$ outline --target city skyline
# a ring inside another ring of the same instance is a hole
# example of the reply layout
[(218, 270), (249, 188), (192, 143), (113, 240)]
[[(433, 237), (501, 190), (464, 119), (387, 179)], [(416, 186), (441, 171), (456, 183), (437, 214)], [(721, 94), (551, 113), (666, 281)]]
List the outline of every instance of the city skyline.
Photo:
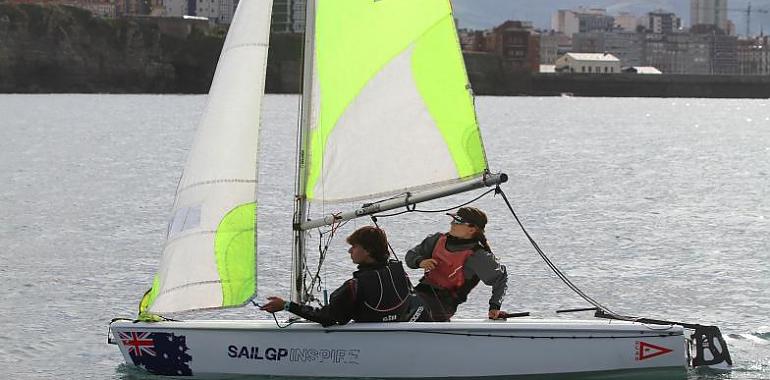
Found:
[[(550, 29), (551, 16), (559, 9), (575, 9), (581, 6), (588, 8), (594, 7), (607, 9), (608, 13), (630, 12), (640, 16), (647, 12), (657, 9), (662, 9), (676, 13), (682, 20), (685, 25), (690, 25), (690, 0), (541, 0), (536, 2), (529, 0), (451, 0), (460, 28), (481, 29), (489, 29), (507, 20), (515, 20), (532, 21), (536, 28), (545, 29)], [(728, 0), (728, 18), (735, 24), (737, 33), (745, 36), (746, 24), (746, 10), (750, 2), (754, 11), (751, 16), (751, 35), (758, 35), (763, 29), (766, 35), (770, 29), (770, 1)]]

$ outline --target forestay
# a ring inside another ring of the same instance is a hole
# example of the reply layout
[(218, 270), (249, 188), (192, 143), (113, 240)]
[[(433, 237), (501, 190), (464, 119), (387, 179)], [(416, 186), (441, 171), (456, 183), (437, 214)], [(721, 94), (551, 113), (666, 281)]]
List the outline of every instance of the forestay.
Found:
[(208, 102), (178, 187), (160, 268), (154, 279), (152, 288), (142, 300), (142, 311), (159, 314), (199, 309), (239, 306), (251, 299), (256, 292), (256, 212), (258, 136), (265, 75), (272, 1), (268, 0), (248, 0), (240, 3), (226, 39), (208, 97)]
[(449, 0), (391, 0), (371, 1), (349, 0), (317, 0), (312, 82), (307, 159), (305, 195), (309, 200), (319, 202), (336, 202), (366, 199), (443, 185), (476, 177), (487, 170), (487, 164)]

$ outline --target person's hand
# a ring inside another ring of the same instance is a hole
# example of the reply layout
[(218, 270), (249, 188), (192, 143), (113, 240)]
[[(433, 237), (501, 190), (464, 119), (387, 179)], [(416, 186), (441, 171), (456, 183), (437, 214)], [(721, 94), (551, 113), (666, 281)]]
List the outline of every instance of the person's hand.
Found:
[(437, 266), (438, 262), (434, 259), (423, 259), (419, 264), (419, 266), (427, 271), (434, 269)]
[(284, 309), (285, 302), (282, 298), (278, 297), (267, 297), (268, 302), (261, 306), (260, 309), (269, 312), (274, 313), (280, 311)]
[(499, 310), (489, 310), (488, 317), (493, 320), (499, 319), (503, 319), (507, 313), (503, 312)]

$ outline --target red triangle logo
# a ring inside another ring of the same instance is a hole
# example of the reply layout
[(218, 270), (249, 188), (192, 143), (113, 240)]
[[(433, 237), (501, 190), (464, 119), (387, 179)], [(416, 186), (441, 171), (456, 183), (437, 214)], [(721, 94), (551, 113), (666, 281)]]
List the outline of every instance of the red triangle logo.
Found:
[(663, 347), (640, 341), (636, 345), (637, 350), (637, 355), (636, 359), (639, 361), (648, 359), (652, 358), (672, 352), (674, 350)]

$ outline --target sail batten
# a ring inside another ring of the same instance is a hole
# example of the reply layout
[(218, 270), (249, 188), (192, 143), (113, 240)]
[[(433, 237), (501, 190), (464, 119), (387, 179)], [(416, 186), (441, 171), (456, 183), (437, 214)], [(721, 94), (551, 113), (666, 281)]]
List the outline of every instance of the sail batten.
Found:
[(240, 1), (224, 44), (208, 97), (206, 108), (202, 117), (177, 190), (160, 267), (153, 281), (153, 286), (141, 303), (141, 313), (166, 314), (193, 310), (235, 307), (245, 304), (256, 294), (256, 250), (258, 143), (262, 100), (264, 91), (272, 2), (267, 0)]
[(216, 179), (212, 180), (204, 181), (188, 184), (183, 188), (177, 189), (177, 194), (180, 194), (190, 189), (201, 186), (219, 184), (228, 184), (237, 183), (254, 184), (258, 182), (254, 179)]
[(311, 103), (319, 107), (314, 111), (307, 147), (308, 164), (305, 196), (313, 202), (333, 203), (374, 198), (464, 181), (487, 171), (487, 164), (449, 0), (392, 0), (377, 2), (350, 0), (318, 0), (316, 4), (315, 67), (317, 86), (311, 94), (314, 98)]

